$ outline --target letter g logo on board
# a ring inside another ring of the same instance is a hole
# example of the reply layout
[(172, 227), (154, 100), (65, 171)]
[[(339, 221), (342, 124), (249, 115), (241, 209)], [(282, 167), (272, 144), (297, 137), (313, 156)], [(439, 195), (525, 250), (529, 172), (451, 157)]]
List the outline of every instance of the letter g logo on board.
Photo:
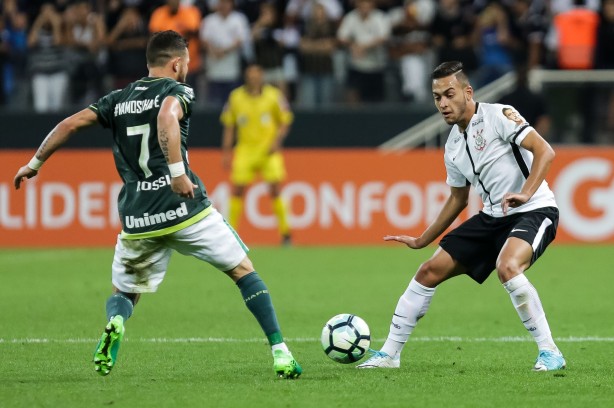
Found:
[[(592, 157), (574, 161), (561, 171), (556, 180), (554, 190), (559, 208), (561, 212), (561, 224), (570, 234), (579, 239), (587, 241), (597, 241), (609, 238), (614, 234), (614, 184), (613, 163), (607, 159)], [(594, 181), (609, 184), (603, 187), (596, 187), (588, 191), (587, 204), (592, 210), (600, 212), (599, 216), (590, 217), (582, 213), (576, 206), (578, 201), (574, 199), (580, 186), (584, 183)]]

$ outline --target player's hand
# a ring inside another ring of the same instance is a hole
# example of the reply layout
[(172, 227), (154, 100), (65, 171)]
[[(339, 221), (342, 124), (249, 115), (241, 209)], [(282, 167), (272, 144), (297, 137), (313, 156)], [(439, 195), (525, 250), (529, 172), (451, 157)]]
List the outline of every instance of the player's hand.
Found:
[(178, 195), (183, 198), (188, 198), (193, 199), (195, 196), (194, 190), (198, 188), (198, 186), (192, 183), (192, 182), (184, 173), (183, 175), (176, 177), (171, 178), (171, 190)]
[(386, 241), (394, 241), (402, 243), (413, 249), (420, 249), (426, 246), (420, 242), (420, 238), (413, 237), (405, 235), (388, 235), (383, 238)]
[(504, 214), (507, 214), (508, 208), (515, 208), (520, 206), (526, 203), (530, 198), (527, 194), (517, 193), (506, 193), (503, 198), (502, 203), (502, 209)]
[(25, 181), (25, 179), (29, 179), (36, 176), (38, 173), (38, 171), (32, 169), (26, 165), (20, 168), (14, 178), (14, 185), (16, 189), (20, 189), (21, 183)]

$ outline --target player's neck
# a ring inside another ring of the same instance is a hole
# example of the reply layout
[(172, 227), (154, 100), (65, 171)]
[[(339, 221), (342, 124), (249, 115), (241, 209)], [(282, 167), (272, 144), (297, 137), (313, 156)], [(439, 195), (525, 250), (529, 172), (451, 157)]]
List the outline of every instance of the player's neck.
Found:
[(465, 113), (463, 117), (457, 124), (461, 131), (464, 132), (467, 128), (473, 116), (473, 115), (477, 113), (477, 106), (476, 102), (472, 99), (467, 103)]
[(263, 87), (261, 86), (252, 86), (246, 85), (246, 89), (247, 93), (253, 96), (258, 96), (262, 94), (262, 91)]
[(154, 68), (150, 68), (149, 71), (148, 75), (149, 77), (158, 78), (168, 78), (173, 79), (177, 81), (176, 75), (173, 71), (169, 72), (165, 67), (156, 67)]

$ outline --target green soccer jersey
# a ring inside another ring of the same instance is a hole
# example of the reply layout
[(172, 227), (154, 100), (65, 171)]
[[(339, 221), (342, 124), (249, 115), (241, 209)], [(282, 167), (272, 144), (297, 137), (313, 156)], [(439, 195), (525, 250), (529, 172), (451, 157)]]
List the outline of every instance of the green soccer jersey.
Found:
[[(194, 223), (209, 213), (210, 204), (203, 182), (189, 169), (187, 157), (187, 139), (194, 95), (192, 88), (188, 85), (169, 78), (159, 78), (147, 77), (130, 84), (124, 89), (113, 91), (88, 107), (95, 112), (103, 127), (112, 129), (113, 135), (113, 151), (116, 168), (124, 183), (118, 198), (118, 209), (123, 228), (122, 235), (126, 238), (143, 238), (162, 235), (178, 230)], [(184, 113), (183, 118), (180, 122), (181, 142), (181, 151), (187, 175), (194, 184), (198, 185), (194, 199), (185, 199), (172, 192), (170, 185), (170, 174), (165, 158), (158, 141), (157, 117), (163, 100), (169, 96), (177, 98)]]

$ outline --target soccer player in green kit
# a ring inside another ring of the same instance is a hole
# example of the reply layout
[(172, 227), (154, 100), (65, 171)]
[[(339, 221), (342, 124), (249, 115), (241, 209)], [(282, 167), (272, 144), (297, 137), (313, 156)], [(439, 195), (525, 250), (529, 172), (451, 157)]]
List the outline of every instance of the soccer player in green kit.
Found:
[(113, 153), (117, 170), (124, 183), (118, 198), (118, 208), (123, 228), (117, 240), (112, 268), (113, 294), (107, 299), (106, 308), (108, 322), (94, 353), (95, 371), (106, 376), (116, 364), (118, 349), (124, 334), (124, 327), (142, 293), (154, 292), (163, 279), (173, 250), (206, 261), (229, 276), (238, 286), (249, 310), (253, 313), (271, 345), (275, 373), (282, 378), (297, 378), (303, 372), (284, 342), (267, 287), (257, 274), (247, 254), (247, 248), (210, 203), (203, 183), (190, 169), (187, 158), (187, 139), (194, 94), (192, 88), (184, 83), (188, 70), (189, 57), (186, 40), (173, 30), (152, 34), (146, 52), (149, 75), (119, 90), (113, 91), (85, 109), (63, 120), (49, 133), (29, 163), (19, 169), (14, 179), (17, 190), (24, 180), (36, 176), (43, 163), (78, 130), (97, 123), (113, 131)]

